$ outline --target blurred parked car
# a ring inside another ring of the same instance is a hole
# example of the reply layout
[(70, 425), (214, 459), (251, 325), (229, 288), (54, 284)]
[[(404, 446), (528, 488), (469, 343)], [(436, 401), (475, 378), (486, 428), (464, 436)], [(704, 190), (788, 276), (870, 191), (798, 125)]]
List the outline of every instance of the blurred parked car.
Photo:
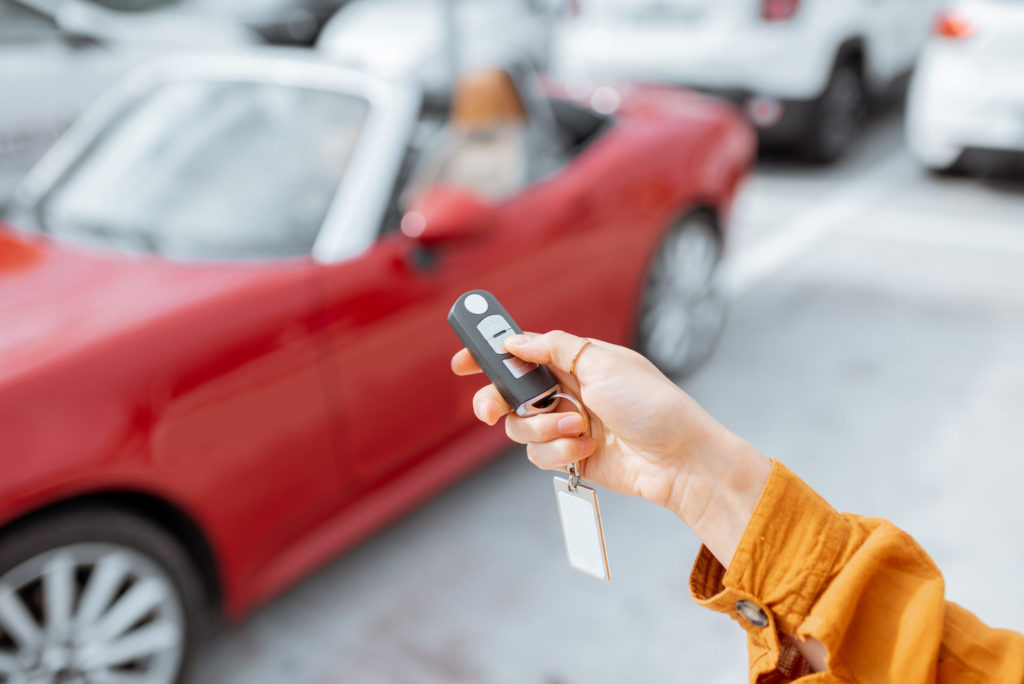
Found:
[(341, 63), (386, 74), (415, 76), (429, 93), (450, 94), (457, 69), (496, 65), (513, 66), (524, 64), (540, 70), (547, 66), (555, 8), (561, 0), (353, 0), (335, 14), (324, 28), (317, 42), (318, 49)]
[(935, 23), (934, 34), (923, 53), (910, 87), (906, 115), (907, 139), (911, 152), (926, 167), (937, 172), (976, 170), (1024, 169), (1024, 3), (1007, 0), (961, 0), (939, 15)]
[(0, 109), (0, 205), (7, 200), (15, 184), (84, 107), (130, 69), (150, 59), (183, 49), (227, 49), (256, 42), (255, 35), (233, 24), (211, 21), (173, 5), (149, 7), (144, 11), (119, 11), (83, 0), (0, 0), (0, 92), (4, 101)]
[(224, 19), (231, 19), (242, 23), (258, 33), (269, 43), (285, 45), (312, 45), (327, 21), (348, 0), (193, 0), (201, 10)]
[(936, 0), (573, 0), (556, 39), (553, 56), (553, 73), (568, 80), (628, 79), (686, 85), (718, 93), (741, 105), (759, 130), (763, 143), (796, 147), (811, 158), (826, 162), (842, 157), (855, 139), (871, 96), (882, 93), (909, 72), (926, 37)]
[(140, 70), (86, 113), (27, 176), (0, 232), (0, 639), (0, 671), (17, 681), (64, 682), (88, 672), (90, 681), (172, 682), (196, 643), (195, 630), (208, 607), (236, 617), (490, 456), (505, 435), (478, 425), (468, 408), (477, 382), (451, 375), (448, 360), (459, 344), (445, 322), (457, 295), (476, 286), (496, 292), (524, 325), (541, 330), (557, 326), (623, 343), (636, 343), (671, 371), (686, 371), (706, 355), (719, 327), (713, 277), (734, 193), (751, 165), (755, 137), (730, 106), (697, 95), (647, 88), (594, 93), (606, 113), (517, 84), (506, 72), (482, 72), (463, 81), (449, 107), (437, 108), (416, 86), (280, 54), (225, 59), (181, 58)]

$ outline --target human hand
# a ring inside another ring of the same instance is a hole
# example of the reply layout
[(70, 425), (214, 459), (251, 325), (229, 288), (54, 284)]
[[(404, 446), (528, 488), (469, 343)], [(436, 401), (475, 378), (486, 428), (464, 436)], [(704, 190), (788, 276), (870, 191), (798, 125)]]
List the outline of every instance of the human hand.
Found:
[[(570, 403), (562, 399), (554, 412), (525, 418), (515, 415), (493, 384), (483, 387), (473, 398), (474, 413), (482, 421), (492, 426), (505, 414), (508, 437), (527, 446), (529, 460), (543, 469), (562, 470), (569, 464), (580, 460), (582, 475), (589, 481), (622, 494), (640, 496), (677, 513), (704, 541), (720, 561), (727, 565), (755, 506), (770, 469), (770, 462), (720, 424), (641, 355), (629, 349), (595, 340), (584, 348), (586, 340), (558, 330), (542, 335), (513, 336), (505, 340), (505, 349), (526, 361), (548, 365), (564, 391), (579, 397), (590, 413), (591, 436), (580, 436), (585, 422)], [(452, 357), (452, 369), (459, 375), (482, 372), (465, 348)], [(575, 375), (568, 371), (576, 358)]]

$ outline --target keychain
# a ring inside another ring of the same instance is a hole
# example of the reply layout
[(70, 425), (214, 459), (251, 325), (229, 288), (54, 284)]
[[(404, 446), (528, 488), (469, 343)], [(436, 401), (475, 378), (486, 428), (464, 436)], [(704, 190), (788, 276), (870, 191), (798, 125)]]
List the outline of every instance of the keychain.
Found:
[[(553, 481), (557, 505), (569, 566), (604, 581), (610, 581), (610, 573), (596, 490), (582, 483), (580, 464), (576, 462), (567, 467), (569, 478), (554, 476)], [(583, 435), (588, 435), (590, 430), (589, 417), (581, 402), (571, 395), (559, 392), (552, 396), (572, 402), (584, 419)]]
[[(584, 419), (584, 436), (590, 432), (589, 415), (578, 399), (561, 391), (556, 378), (546, 366), (523, 361), (504, 350), (504, 339), (515, 334), (521, 334), (522, 330), (493, 295), (485, 290), (475, 290), (460, 295), (449, 313), (448, 322), (474, 359), (516, 413), (524, 417), (553, 411), (559, 399), (565, 399), (574, 405)], [(595, 488), (582, 484), (579, 462), (566, 467), (570, 478), (554, 477), (555, 496), (569, 565), (575, 569), (605, 581), (611, 580)]]

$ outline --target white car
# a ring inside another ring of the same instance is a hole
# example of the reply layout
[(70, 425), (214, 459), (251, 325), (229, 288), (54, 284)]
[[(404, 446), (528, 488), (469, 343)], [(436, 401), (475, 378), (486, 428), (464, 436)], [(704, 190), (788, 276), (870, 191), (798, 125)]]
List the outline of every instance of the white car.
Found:
[(1024, 164), (1024, 3), (1014, 0), (962, 0), (941, 14), (936, 21), (934, 34), (923, 52), (910, 87), (906, 112), (907, 141), (910, 151), (925, 167), (937, 172), (996, 170), (1015, 164)]
[(209, 21), (175, 5), (143, 11), (119, 12), (82, 0), (0, 0), (0, 140), (0, 205), (7, 200), (15, 184), (69, 124), (94, 99), (130, 69), (150, 59), (183, 49), (230, 49), (257, 42), (253, 33), (235, 24)]
[(573, 0), (555, 39), (552, 58), (554, 74), (568, 81), (629, 80), (652, 81), (688, 86), (724, 95), (744, 108), (759, 130), (763, 143), (798, 145), (806, 155), (824, 162), (839, 158), (852, 144), (871, 97), (886, 91), (910, 71), (926, 38), (936, 0)]
[(353, 0), (338, 11), (323, 29), (316, 47), (334, 61), (389, 76), (414, 76), (428, 93), (442, 95), (451, 92), (456, 72), (483, 66), (511, 66), (522, 62), (541, 69), (547, 64), (556, 0)]
[(219, 18), (233, 20), (248, 26), (269, 43), (287, 45), (312, 45), (320, 31), (329, 19), (347, 0), (193, 0), (193, 6), (198, 10)]

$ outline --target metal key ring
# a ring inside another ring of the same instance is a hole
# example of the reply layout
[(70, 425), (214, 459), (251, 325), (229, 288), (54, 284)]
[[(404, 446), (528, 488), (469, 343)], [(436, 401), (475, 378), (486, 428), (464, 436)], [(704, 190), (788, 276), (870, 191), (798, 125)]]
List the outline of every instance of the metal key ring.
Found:
[[(573, 396), (562, 392), (551, 395), (554, 398), (565, 399), (574, 405), (582, 417), (584, 422), (584, 427), (580, 436), (589, 436), (591, 425), (589, 415), (580, 400)], [(570, 477), (569, 485), (570, 489), (574, 489), (579, 485), (582, 480), (582, 470), (580, 461), (576, 461), (566, 466), (566, 470)]]

